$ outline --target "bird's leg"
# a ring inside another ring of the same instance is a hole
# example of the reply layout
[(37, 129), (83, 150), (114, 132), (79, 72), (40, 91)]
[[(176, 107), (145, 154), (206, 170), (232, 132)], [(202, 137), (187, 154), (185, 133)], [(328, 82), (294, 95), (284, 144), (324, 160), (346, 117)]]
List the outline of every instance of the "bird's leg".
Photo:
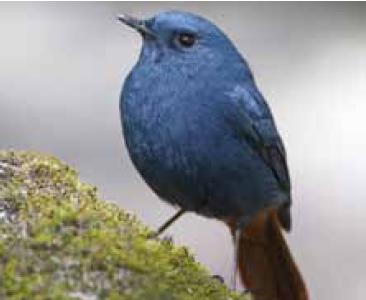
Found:
[(232, 229), (233, 240), (234, 246), (234, 258), (233, 273), (231, 282), (233, 290), (236, 290), (236, 282), (237, 276), (239, 269), (239, 251), (241, 236), (243, 233), (242, 231), (249, 222), (250, 221), (250, 217), (244, 216), (238, 220), (234, 222)]
[(181, 209), (170, 218), (161, 226), (159, 228), (156, 232), (152, 233), (149, 237), (151, 238), (155, 238), (159, 236), (161, 234), (173, 223), (181, 216), (186, 212), (184, 209)]
[(232, 276), (231, 281), (231, 285), (233, 290), (235, 291), (236, 289), (237, 275), (239, 267), (238, 263), (239, 261), (238, 256), (240, 239), (241, 231), (242, 230), (238, 227), (237, 226), (234, 230), (233, 234), (234, 252), (234, 259)]

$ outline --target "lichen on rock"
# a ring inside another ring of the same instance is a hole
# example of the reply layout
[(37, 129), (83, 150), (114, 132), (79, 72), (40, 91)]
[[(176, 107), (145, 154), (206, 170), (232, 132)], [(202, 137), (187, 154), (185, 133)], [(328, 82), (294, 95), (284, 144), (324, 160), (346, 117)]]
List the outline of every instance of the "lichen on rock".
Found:
[(4, 151), (0, 153), (0, 299), (18, 300), (23, 299), (76, 299), (169, 300), (194, 300), (238, 300), (247, 298), (230, 291), (196, 262), (186, 248), (174, 246), (171, 241), (147, 238), (151, 231), (140, 223), (135, 217), (115, 205), (98, 199), (95, 187), (80, 182), (75, 170), (64, 164), (54, 157), (37, 153)]

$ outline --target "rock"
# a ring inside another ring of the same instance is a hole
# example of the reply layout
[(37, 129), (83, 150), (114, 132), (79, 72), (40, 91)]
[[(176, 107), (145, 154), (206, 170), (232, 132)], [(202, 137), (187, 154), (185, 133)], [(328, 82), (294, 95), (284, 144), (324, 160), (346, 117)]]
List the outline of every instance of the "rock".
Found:
[(51, 156), (30, 152), (0, 152), (0, 299), (16, 300), (25, 299), (80, 299), (167, 300), (173, 299), (216, 300), (244, 300), (249, 298), (230, 291), (218, 280), (212, 277), (202, 266), (195, 262), (192, 256), (186, 248), (174, 246), (171, 241), (146, 238), (152, 231), (143, 225), (133, 216), (117, 206), (97, 198), (96, 187), (79, 182), (76, 171)]

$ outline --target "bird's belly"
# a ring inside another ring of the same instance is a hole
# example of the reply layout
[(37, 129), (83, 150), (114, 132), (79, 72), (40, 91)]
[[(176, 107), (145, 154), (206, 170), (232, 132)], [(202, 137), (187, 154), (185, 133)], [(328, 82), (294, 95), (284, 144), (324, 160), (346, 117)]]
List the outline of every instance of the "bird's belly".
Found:
[(251, 214), (270, 204), (279, 196), (278, 186), (271, 172), (245, 142), (236, 140), (234, 137), (222, 134), (218, 131), (204, 131), (194, 130), (190, 132), (178, 132), (174, 134), (168, 129), (172, 127), (160, 128), (156, 127), (128, 133), (126, 141), (133, 162), (144, 179), (148, 184), (163, 200), (191, 211), (195, 211), (206, 216), (221, 217), (231, 216), (235, 211), (239, 215)]

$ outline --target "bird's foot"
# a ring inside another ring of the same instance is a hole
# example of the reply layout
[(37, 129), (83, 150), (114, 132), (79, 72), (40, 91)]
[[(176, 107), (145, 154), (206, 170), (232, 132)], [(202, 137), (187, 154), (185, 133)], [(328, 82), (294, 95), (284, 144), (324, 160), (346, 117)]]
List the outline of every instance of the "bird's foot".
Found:
[(225, 283), (224, 278), (222, 276), (218, 275), (212, 275), (212, 279), (213, 278), (217, 280), (222, 283)]
[(147, 239), (159, 239), (157, 238), (161, 237), (161, 240), (167, 242), (172, 243), (173, 241), (173, 237), (171, 235), (167, 235), (161, 236), (160, 232), (154, 232), (156, 231), (152, 232), (151, 232), (147, 234)]
[(158, 232), (154, 231), (150, 232), (147, 234), (147, 239), (154, 239), (158, 238), (159, 235)]

